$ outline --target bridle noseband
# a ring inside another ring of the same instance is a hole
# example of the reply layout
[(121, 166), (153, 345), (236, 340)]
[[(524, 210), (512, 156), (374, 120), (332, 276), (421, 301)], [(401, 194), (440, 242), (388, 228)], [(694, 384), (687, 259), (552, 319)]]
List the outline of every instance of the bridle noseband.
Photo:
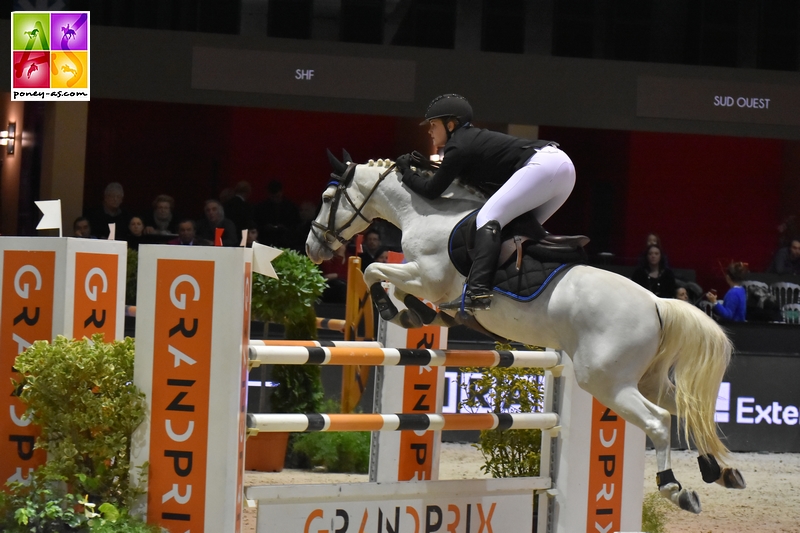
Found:
[[(329, 249), (335, 240), (344, 245), (349, 241), (342, 236), (342, 232), (351, 226), (358, 217), (369, 223), (373, 222), (363, 215), (362, 211), (380, 184), (395, 167), (394, 163), (384, 172), (380, 175), (360, 206), (356, 206), (349, 194), (348, 189), (354, 177), (357, 165), (351, 162), (341, 176), (332, 173), (332, 180), (327, 186), (336, 185), (336, 191), (331, 204), (327, 225), (324, 226), (316, 221), (312, 221), (312, 234)], [(342, 226), (335, 228), (336, 213), (343, 196), (355, 212)]]

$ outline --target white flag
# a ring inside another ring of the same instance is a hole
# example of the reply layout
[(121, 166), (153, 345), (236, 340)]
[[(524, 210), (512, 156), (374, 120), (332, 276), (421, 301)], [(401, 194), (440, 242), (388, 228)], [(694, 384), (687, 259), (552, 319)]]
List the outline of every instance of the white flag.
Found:
[(253, 251), (253, 271), (272, 278), (278, 279), (278, 276), (271, 263), (274, 259), (282, 253), (282, 250), (267, 246), (254, 242), (252, 247)]
[(39, 201), (35, 201), (36, 205), (43, 214), (43, 216), (36, 228), (37, 230), (42, 229), (59, 229), (59, 236), (62, 236), (62, 228), (61, 201), (60, 200)]

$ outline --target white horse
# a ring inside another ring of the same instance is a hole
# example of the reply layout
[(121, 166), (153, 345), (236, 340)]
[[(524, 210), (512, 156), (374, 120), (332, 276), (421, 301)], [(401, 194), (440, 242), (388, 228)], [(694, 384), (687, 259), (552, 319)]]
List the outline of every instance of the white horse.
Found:
[[(644, 431), (655, 445), (658, 469), (657, 484), (662, 495), (684, 510), (699, 513), (701, 508), (696, 492), (683, 488), (672, 474), (670, 460), (670, 414), (676, 415), (684, 428), (684, 437), (697, 447), (703, 480), (732, 488), (744, 488), (745, 483), (737, 470), (719, 466), (714, 457), (724, 458), (728, 451), (718, 436), (714, 418), (717, 393), (731, 356), (731, 343), (718, 325), (697, 308), (680, 300), (659, 298), (628, 279), (607, 271), (579, 264), (559, 276), (532, 302), (520, 302), (496, 294), (489, 310), (474, 313), (479, 323), (493, 334), (523, 343), (561, 349), (571, 357), (578, 384), (609, 408)], [(330, 155), (336, 178), (324, 191), (322, 208), (306, 241), (307, 254), (317, 264), (330, 257), (336, 249), (379, 217), (401, 228), (405, 264), (372, 263), (365, 271), (365, 279), (369, 287), (388, 279), (395, 287), (395, 293), (401, 301), (409, 294), (440, 304), (460, 296), (465, 279), (452, 265), (448, 255), (448, 239), (453, 226), (482, 203), (482, 199), (458, 185), (451, 186), (444, 197), (430, 201), (405, 188), (391, 161), (371, 161), (365, 165), (343, 164)], [(420, 318), (397, 315), (391, 320), (419, 324)], [(390, 319), (397, 311), (384, 309), (382, 315)]]

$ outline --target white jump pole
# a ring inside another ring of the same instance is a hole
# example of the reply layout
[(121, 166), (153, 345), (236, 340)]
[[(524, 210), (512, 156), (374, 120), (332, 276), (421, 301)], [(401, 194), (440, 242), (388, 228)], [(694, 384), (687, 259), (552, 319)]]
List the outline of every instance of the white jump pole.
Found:
[(0, 395), (0, 486), (7, 481), (25, 481), (34, 469), (46, 461), (45, 451), (32, 449), (40, 430), (23, 417), (26, 406), (16, 398), (11, 380), (21, 378), (13, 369), (16, 356), (37, 340), (51, 340), (58, 335), (80, 339), (100, 332), (107, 341), (121, 339), (124, 331), (124, 307), (127, 247), (126, 242), (55, 237), (0, 237)]

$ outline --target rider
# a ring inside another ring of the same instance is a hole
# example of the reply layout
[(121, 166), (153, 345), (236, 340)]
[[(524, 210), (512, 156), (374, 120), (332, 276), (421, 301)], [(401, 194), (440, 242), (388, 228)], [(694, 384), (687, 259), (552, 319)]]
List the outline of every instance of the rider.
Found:
[[(575, 169), (569, 157), (553, 142), (528, 140), (472, 126), (472, 109), (465, 97), (455, 94), (444, 94), (434, 99), (428, 106), (422, 126), (427, 124), (435, 147), (444, 149), (441, 165), (433, 172), (410, 168), (414, 158), (409, 154), (400, 156), (396, 162), (404, 184), (417, 193), (431, 200), (439, 197), (457, 176), (462, 183), (476, 187), (490, 197), (477, 214), (472, 266), (463, 300), (464, 309), (487, 309), (491, 302), (493, 282), (501, 244), (500, 233), (502, 228), (520, 215), (531, 210), (539, 224), (545, 222), (569, 197), (575, 182)], [(577, 244), (572, 239), (550, 235), (539, 228), (545, 242), (561, 244)], [(439, 306), (443, 309), (459, 309), (462, 304), (462, 297)]]

